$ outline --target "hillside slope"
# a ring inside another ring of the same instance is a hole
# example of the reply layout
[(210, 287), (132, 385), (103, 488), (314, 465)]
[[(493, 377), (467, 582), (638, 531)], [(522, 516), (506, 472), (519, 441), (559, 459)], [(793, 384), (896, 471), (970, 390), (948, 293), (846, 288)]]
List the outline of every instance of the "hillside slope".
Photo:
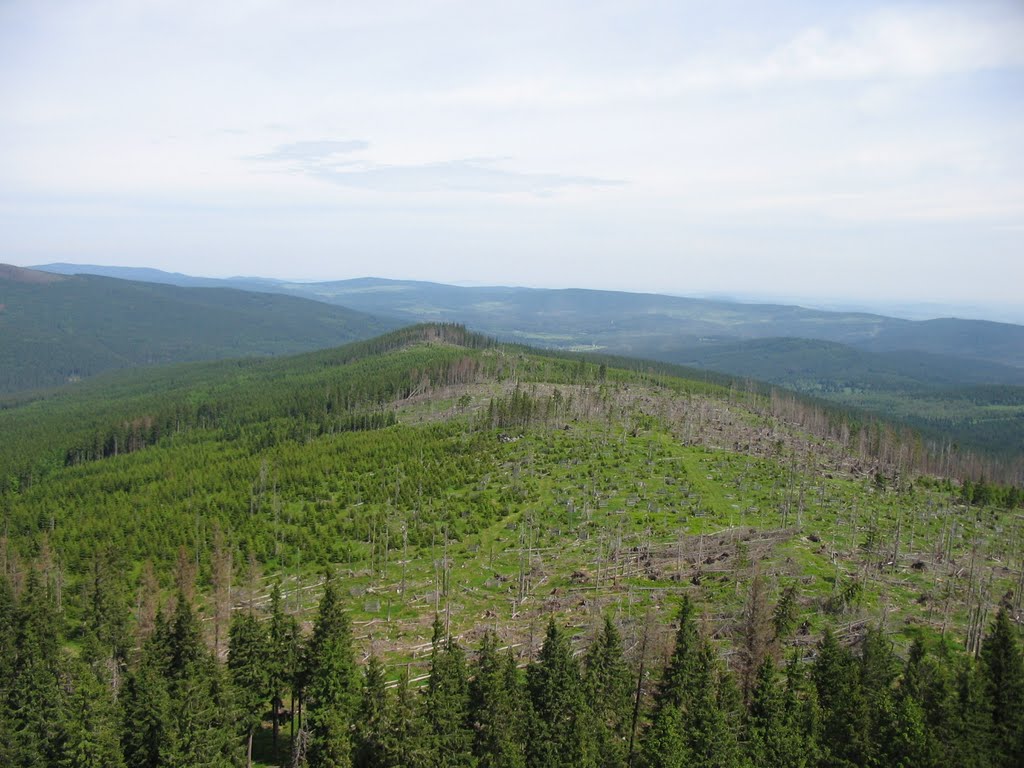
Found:
[(331, 346), (381, 333), (397, 324), (352, 310), (299, 298), (224, 288), (187, 288), (85, 275), (63, 276), (6, 266), (0, 269), (0, 392), (55, 386), (115, 368), (253, 355), (278, 355)]
[(462, 322), (471, 328), (503, 339), (556, 348), (596, 346), (615, 353), (650, 357), (655, 351), (676, 350), (709, 343), (783, 337), (831, 341), (875, 351), (919, 351), (951, 359), (984, 361), (1024, 369), (1024, 326), (986, 321), (954, 319), (914, 321), (868, 313), (813, 310), (789, 305), (743, 303), (654, 294), (578, 289), (541, 289), (514, 287), (465, 287), (418, 281), (365, 278), (325, 282), (307, 282), (241, 277), (217, 281), (148, 269), (50, 263), (37, 268), (56, 273), (90, 273), (181, 285), (214, 284), (298, 295), (411, 322)]
[[(403, 322), (458, 322), (497, 338), (554, 349), (602, 352), (703, 367), (774, 384), (914, 424), (934, 436), (1004, 456), (1024, 455), (1024, 333), (1022, 325), (956, 319), (912, 321), (864, 313), (815, 311), (793, 306), (752, 304), (608, 291), (453, 286), (433, 283), (369, 278), (319, 283), (302, 283), (253, 278), (232, 278), (221, 283), (251, 290), (285, 293), (348, 306)], [(88, 271), (186, 285), (210, 280), (144, 269), (60, 264), (43, 267), (58, 272)]]
[[(327, 564), (345, 562), (352, 588), (395, 597), (397, 622), (377, 638), (398, 653), (406, 633), (422, 630), (436, 596), (421, 605), (396, 597), (399, 580), (415, 596), (436, 592), (438, 548), (443, 545), (458, 590), (446, 595), (460, 624), (491, 610), (522, 632), (551, 607), (574, 614), (573, 582), (597, 586), (598, 605), (630, 597), (630, 615), (686, 582), (721, 611), (739, 611), (752, 560), (781, 582), (799, 581), (809, 620), (816, 624), (837, 609), (836, 585), (856, 583), (866, 598), (842, 614), (876, 616), (882, 608), (918, 627), (965, 625), (967, 609), (990, 607), (1010, 586), (1024, 557), (1011, 514), (994, 509), (967, 515), (957, 486), (917, 475), (920, 469), (964, 471), (947, 455), (928, 457), (915, 437), (878, 424), (847, 422), (810, 404), (679, 378), (643, 366), (633, 371), (494, 344), (454, 326), (423, 326), (355, 345), (288, 358), (209, 363), (117, 373), (46, 399), (0, 410), (0, 430), (9, 437), (0, 451), (0, 493), (11, 552), (29, 558), (44, 538), (64, 565), (69, 584), (80, 578), (98, 541), (113, 545), (133, 569), (147, 558), (167, 574), (182, 546), (205, 563), (217, 529), (227, 535), (239, 563), (251, 556), (264, 568), (305, 582)], [(946, 572), (948, 552), (959, 562), (974, 546), (983, 559), (953, 603), (936, 615), (933, 604), (912, 599), (935, 588), (932, 572)], [(378, 596), (356, 613), (371, 618), (386, 608)]]
[[(162, 631), (187, 625), (191, 647), (223, 657), (237, 647), (239, 622), (271, 627), (282, 610), (296, 621), (289, 649), (322, 622), (325, 602), (352, 627), (353, 658), (376, 658), (415, 683), (431, 676), (443, 638), (474, 648), (491, 631), (509, 651), (509, 672), (543, 658), (544, 624), (564, 632), (564, 656), (582, 655), (598, 627), (613, 621), (630, 662), (649, 671), (665, 666), (679, 604), (694, 606), (707, 659), (743, 681), (766, 656), (807, 659), (833, 644), (872, 637), (887, 649), (936, 648), (941, 665), (976, 654), (997, 608), (1008, 632), (1023, 613), (1024, 551), (1020, 490), (934, 476), (980, 470), (957, 456), (931, 454), (916, 436), (878, 423), (853, 421), (801, 399), (672, 375), (678, 370), (637, 361), (612, 364), (498, 343), (456, 326), (425, 325), (342, 347), (285, 358), (232, 360), (113, 372), (0, 411), (1, 584), (28, 603), (42, 584), (60, 600), (70, 639), (86, 654), (96, 652), (98, 635), (117, 643), (130, 675), (137, 652), (163, 654)], [(739, 692), (724, 709), (741, 712)]]

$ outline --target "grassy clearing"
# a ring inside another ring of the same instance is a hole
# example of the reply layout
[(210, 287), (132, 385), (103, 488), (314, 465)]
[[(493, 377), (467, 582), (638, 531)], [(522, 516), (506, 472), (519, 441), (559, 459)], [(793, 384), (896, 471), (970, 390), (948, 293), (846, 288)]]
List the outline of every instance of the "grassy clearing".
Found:
[[(365, 653), (381, 655), (394, 671), (408, 663), (420, 670), (429, 651), (429, 625), (436, 610), (450, 622), (453, 632), (471, 646), (483, 628), (494, 628), (527, 658), (536, 650), (545, 618), (553, 612), (576, 629), (581, 643), (606, 611), (615, 614), (636, 631), (650, 612), (665, 619), (684, 591), (704, 605), (720, 639), (728, 646), (755, 571), (767, 579), (773, 596), (790, 584), (797, 587), (801, 626), (789, 643), (809, 648), (825, 623), (883, 622), (901, 645), (916, 633), (963, 635), (971, 606), (982, 603), (988, 611), (1014, 583), (1020, 557), (1005, 535), (1022, 529), (1020, 518), (998, 510), (968, 510), (952, 503), (948, 492), (923, 486), (887, 490), (866, 479), (809, 473), (781, 459), (753, 457), (682, 444), (664, 424), (634, 435), (617, 423), (590, 423), (525, 431), (506, 444), (498, 430), (489, 435), (502, 452), (501, 466), (469, 488), (452, 489), (455, 495), (488, 489), (501, 501), (501, 512), (491, 525), (455, 541), (439, 536), (432, 546), (374, 554), (371, 542), (354, 547), (355, 559), (337, 566), (349, 594), (358, 640)], [(298, 609), (309, 620), (316, 601), (315, 575), (304, 571), (296, 576), (303, 589)], [(423, 418), (423, 404), (412, 406), (408, 415)]]

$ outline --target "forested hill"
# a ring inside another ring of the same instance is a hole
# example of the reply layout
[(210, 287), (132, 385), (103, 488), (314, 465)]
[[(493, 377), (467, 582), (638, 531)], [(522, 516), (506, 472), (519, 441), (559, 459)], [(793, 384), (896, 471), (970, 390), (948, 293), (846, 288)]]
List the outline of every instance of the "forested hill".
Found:
[(1024, 325), (954, 318), (915, 321), (862, 312), (814, 310), (792, 305), (763, 304), (615, 291), (575, 289), (543, 289), (496, 286), (467, 287), (420, 281), (364, 278), (324, 282), (300, 282), (276, 279), (238, 277), (220, 280), (145, 269), (50, 263), (36, 268), (58, 274), (88, 273), (178, 285), (221, 285), (307, 297), (409, 322), (458, 322), (496, 337), (547, 347), (598, 347), (615, 353), (664, 359), (667, 353), (698, 346), (750, 339), (781, 338), (815, 339), (840, 343), (874, 352), (915, 351), (956, 359), (983, 361), (1016, 368), (1024, 368)]
[(1024, 560), (1021, 485), (993, 485), (991, 472), (962, 453), (931, 449), (914, 434), (873, 421), (857, 421), (783, 393), (689, 378), (648, 363), (589, 359), (500, 344), (456, 326), (426, 324), (340, 347), (285, 358), (220, 361), (113, 372), (0, 412), (0, 704), (0, 764), (22, 766), (238, 766), (252, 749), (258, 765), (516, 768), (710, 766), (1018, 766), (1024, 683), (1020, 646)]
[(341, 307), (294, 297), (224, 288), (187, 288), (86, 275), (62, 276), (0, 264), (0, 392), (49, 387), (88, 377), (109, 369), (165, 363), (257, 355), (280, 355), (337, 345), (378, 334), (399, 324)]
[(40, 268), (60, 275), (83, 272), (179, 285), (218, 285), (299, 296), (342, 305), (403, 322), (458, 322), (499, 339), (559, 350), (586, 350), (709, 368), (737, 376), (760, 380), (909, 423), (936, 437), (1005, 457), (1024, 455), (1024, 327), (1015, 324), (956, 319), (915, 321), (859, 312), (818, 311), (794, 306), (717, 301), (663, 295), (591, 290), (552, 290), (506, 287), (463, 287), (426, 282), (369, 278), (316, 283), (256, 278), (214, 280), (149, 269), (51, 263)]

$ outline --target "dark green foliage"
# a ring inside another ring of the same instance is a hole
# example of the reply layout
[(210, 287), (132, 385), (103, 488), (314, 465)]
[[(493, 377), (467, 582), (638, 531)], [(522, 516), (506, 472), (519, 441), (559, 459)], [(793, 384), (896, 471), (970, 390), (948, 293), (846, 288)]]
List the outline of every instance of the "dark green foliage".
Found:
[[(697, 626), (692, 605), (684, 599), (673, 654), (661, 677), (634, 765), (803, 768), (813, 766), (857, 766), (1001, 768), (1018, 765), (1021, 656), (1019, 640), (1006, 614), (998, 614), (977, 661), (941, 645), (936, 655), (916, 641), (905, 664), (899, 662), (883, 632), (868, 629), (854, 654), (826, 630), (810, 669), (811, 687), (796, 660), (786, 668), (784, 684), (770, 655), (759, 668), (745, 709), (737, 685)], [(404, 675), (393, 696), (386, 692), (384, 669), (374, 657), (362, 671), (360, 688), (348, 622), (338, 600), (336, 583), (327, 582), (303, 672), (308, 695), (309, 764), (366, 768), (430, 768), (440, 765), (510, 768), (571, 765), (598, 768), (625, 766), (631, 682), (616, 627), (608, 618), (589, 646), (582, 676), (566, 634), (551, 620), (539, 658), (528, 667), (526, 697), (512, 653), (499, 654), (497, 638), (488, 632), (469, 670), (461, 650), (436, 621), (430, 681), (418, 698)], [(75, 659), (60, 646), (62, 620), (37, 571), (31, 570), (20, 600), (0, 580), (0, 628), (13, 652), (0, 659), (13, 673), (0, 683), (8, 705), (0, 716), (0, 754), (5, 766), (146, 768), (227, 767), (245, 763), (248, 736), (261, 727), (261, 714), (268, 702), (271, 636), (249, 612), (237, 613), (231, 624), (228, 664), (218, 665), (200, 639), (193, 606), (180, 592), (171, 616), (161, 613), (115, 698), (112, 684), (122, 666), (111, 656)], [(287, 640), (295, 623), (281, 621)]]
[(231, 765), (242, 751), (239, 747), (228, 688), (223, 671), (202, 643), (193, 607), (180, 592), (170, 621), (159, 617), (152, 635), (146, 642), (138, 667), (129, 678), (125, 691), (123, 743), (125, 761), (129, 768), (184, 768), (188, 766), (218, 767)]
[(956, 685), (957, 691), (955, 716), (953, 720), (951, 754), (952, 764), (965, 765), (975, 765), (984, 768), (998, 765), (995, 753), (995, 736), (992, 719), (991, 701), (986, 694), (986, 683), (982, 671), (970, 659), (963, 659), (956, 666)]
[(841, 768), (866, 764), (870, 750), (870, 713), (862, 685), (859, 665), (851, 652), (840, 645), (831, 629), (827, 629), (818, 647), (812, 671), (812, 678), (815, 685), (821, 720), (822, 766)]
[(530, 665), (527, 671), (527, 682), (530, 702), (529, 733), (527, 744), (527, 767), (532, 768), (554, 768), (571, 765), (583, 768), (596, 765), (596, 758), (591, 720), (593, 716), (586, 702), (578, 663), (573, 656), (568, 637), (551, 618), (548, 624), (544, 642), (538, 660)]
[(204, 360), (251, 355), (292, 354), (378, 334), (396, 323), (306, 299), (217, 288), (182, 288), (83, 275), (40, 281), (21, 280), (5, 272), (0, 275), (0, 361), (0, 392), (50, 387), (96, 374), (109, 369), (190, 360)]
[(239, 751), (231, 709), (231, 704), (222, 672), (208, 653), (184, 668), (180, 677), (171, 683), (172, 701), (170, 716), (171, 734), (166, 759), (167, 768), (226, 768), (232, 764)]
[(430, 764), (441, 767), (466, 766), (471, 764), (472, 734), (469, 728), (469, 689), (465, 655), (460, 646), (450, 637), (445, 637), (443, 626), (439, 618), (435, 617), (433, 632), (429, 682), (423, 700), (425, 719), (430, 730)]
[(264, 709), (267, 702), (268, 678), (268, 639), (254, 616), (246, 611), (232, 617), (229, 634), (228, 668), (231, 685), (231, 697), (237, 726), (246, 743), (247, 764), (251, 764), (251, 750), (253, 734), (260, 726)]
[(805, 733), (800, 704), (791, 685), (781, 686), (773, 659), (767, 657), (758, 670), (745, 723), (747, 756), (753, 768), (802, 768), (812, 764)]
[(128, 592), (123, 573), (126, 566), (120, 553), (108, 547), (94, 555), (83, 585), (82, 609), (83, 613), (83, 645), (86, 652), (96, 658), (108, 658), (122, 664), (127, 658), (130, 646)]
[(15, 666), (15, 655), (12, 651), (15, 647), (17, 612), (15, 597), (6, 573), (0, 572), (0, 649), (4, 650), (0, 655), (0, 764), (13, 764), (15, 744), (13, 735), (15, 726), (10, 710), (11, 700), (11, 685), (13, 681)]
[(710, 644), (699, 632), (691, 603), (685, 596), (680, 610), (675, 649), (656, 693), (651, 723), (644, 735), (641, 752), (648, 768), (676, 766), (737, 766), (739, 758), (733, 709), (738, 706), (739, 694), (732, 681), (723, 678), (725, 673)]
[(471, 669), (471, 680), (469, 688), (469, 716), (473, 739), (473, 753), (480, 768), (522, 768), (525, 764), (522, 729), (524, 712), (523, 692), (514, 658), (510, 652), (503, 656), (498, 651), (498, 640), (492, 632), (484, 634), (479, 651)]
[(624, 657), (621, 637), (611, 618), (606, 616), (601, 630), (592, 642), (584, 659), (584, 687), (586, 700), (591, 704), (598, 765), (602, 768), (614, 768), (626, 765), (633, 705), (633, 681)]
[(917, 768), (926, 764), (930, 757), (923, 711), (916, 701), (909, 697), (888, 698), (885, 703), (886, 709), (873, 715), (879, 729), (874, 733), (880, 743), (877, 752), (880, 756), (878, 760), (880, 764), (900, 768)]
[(267, 684), (272, 714), (273, 746), (276, 755), (279, 748), (279, 733), (280, 729), (279, 712), (283, 704), (285, 692), (291, 688), (296, 675), (299, 662), (299, 649), (296, 642), (298, 631), (297, 622), (293, 617), (284, 613), (281, 598), (280, 585), (275, 583), (271, 591), (271, 613), (268, 630), (266, 653), (264, 655)]
[(1018, 637), (1011, 625), (1008, 613), (1004, 607), (997, 614), (990, 632), (983, 641), (981, 651), (981, 666), (987, 700), (990, 708), (995, 739), (995, 764), (1001, 766), (1019, 766), (1024, 764), (1024, 663)]
[(371, 657), (363, 670), (363, 682), (362, 693), (355, 725), (353, 765), (357, 768), (387, 768), (390, 764), (389, 753), (393, 747), (391, 742), (392, 732), (383, 668), (376, 657)]
[(166, 629), (167, 635), (166, 646), (169, 652), (167, 659), (167, 673), (171, 679), (180, 679), (186, 677), (188, 672), (207, 655), (200, 636), (199, 624), (194, 608), (183, 592), (179, 590), (175, 604), (175, 610)]
[(782, 593), (773, 611), (771, 623), (775, 641), (779, 641), (787, 638), (796, 625), (797, 608), (796, 601), (796, 590), (794, 586), (790, 585), (783, 589)]
[(686, 722), (697, 694), (697, 687), (700, 683), (697, 656), (701, 641), (695, 619), (693, 607), (688, 597), (684, 595), (680, 609), (673, 653), (662, 675), (654, 701), (654, 707), (650, 725), (644, 735), (642, 746), (644, 764), (650, 768), (658, 766), (687, 765), (691, 758), (687, 742)]
[(353, 652), (349, 620), (340, 603), (335, 582), (328, 577), (325, 586), (312, 636), (309, 642), (306, 665), (306, 695), (308, 703), (309, 761), (310, 768), (342, 768), (351, 764), (351, 728), (359, 699), (359, 683)]
[(937, 767), (948, 764), (946, 756), (951, 750), (950, 740), (955, 714), (955, 692), (953, 686), (953, 676), (947, 664), (940, 663), (934, 656), (928, 655), (924, 644), (920, 639), (916, 639), (911, 646), (905, 666), (900, 688), (900, 696), (912, 700), (920, 710), (924, 726), (924, 743), (921, 749), (919, 764), (924, 768)]
[(94, 671), (84, 664), (72, 664), (65, 691), (66, 713), (60, 759), (57, 764), (63, 768), (125, 768), (120, 740), (121, 724), (119, 710), (115, 703), (107, 680), (98, 679)]
[(126, 681), (123, 694), (124, 724), (122, 739), (125, 759), (129, 768), (155, 768), (164, 764), (166, 755), (172, 748), (172, 734), (171, 723), (172, 695), (170, 685), (171, 632), (164, 614), (160, 611), (157, 615), (153, 632), (144, 644), (140, 659)]
[(9, 725), (11, 729), (12, 765), (27, 768), (54, 764), (60, 759), (62, 747), (63, 712), (60, 681), (62, 669), (60, 654), (61, 624), (50, 593), (34, 569), (30, 574), (16, 614), (16, 629), (13, 647), (13, 673), (8, 691)]
[[(867, 760), (871, 763), (895, 764), (896, 755), (889, 752), (890, 749), (911, 750), (910, 746), (902, 743), (917, 738), (911, 731), (916, 727), (906, 719), (914, 716), (911, 707), (899, 707), (895, 697), (894, 682), (899, 672), (899, 663), (892, 651), (891, 644), (880, 629), (869, 628), (861, 639), (860, 656), (860, 685), (868, 711), (868, 733), (870, 737)], [(895, 721), (899, 715), (905, 721), (898, 724)]]
[(125, 760), (129, 768), (156, 768), (164, 764), (164, 757), (171, 748), (171, 698), (155, 643), (151, 638), (144, 650), (142, 659), (137, 669), (128, 677), (123, 690), (124, 723), (122, 741)]
[(426, 723), (421, 716), (420, 708), (406, 672), (400, 679), (394, 696), (390, 701), (390, 736), (387, 743), (387, 765), (392, 768), (430, 768), (430, 741)]

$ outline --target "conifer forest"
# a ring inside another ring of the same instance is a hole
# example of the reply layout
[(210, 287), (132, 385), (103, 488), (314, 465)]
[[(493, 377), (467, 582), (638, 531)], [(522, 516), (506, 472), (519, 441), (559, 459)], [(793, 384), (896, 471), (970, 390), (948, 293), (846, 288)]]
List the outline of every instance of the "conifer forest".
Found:
[(545, 351), (495, 341), (452, 324), (426, 324), (334, 348), (287, 357), (207, 361), (107, 372), (70, 387), (4, 396), (0, 408), (0, 767), (161, 768), (280, 766), (383, 768), (848, 768), (863, 766), (1015, 768), (1024, 765), (1024, 494), (1020, 461), (973, 452), (859, 412), (733, 377), (622, 358)]

